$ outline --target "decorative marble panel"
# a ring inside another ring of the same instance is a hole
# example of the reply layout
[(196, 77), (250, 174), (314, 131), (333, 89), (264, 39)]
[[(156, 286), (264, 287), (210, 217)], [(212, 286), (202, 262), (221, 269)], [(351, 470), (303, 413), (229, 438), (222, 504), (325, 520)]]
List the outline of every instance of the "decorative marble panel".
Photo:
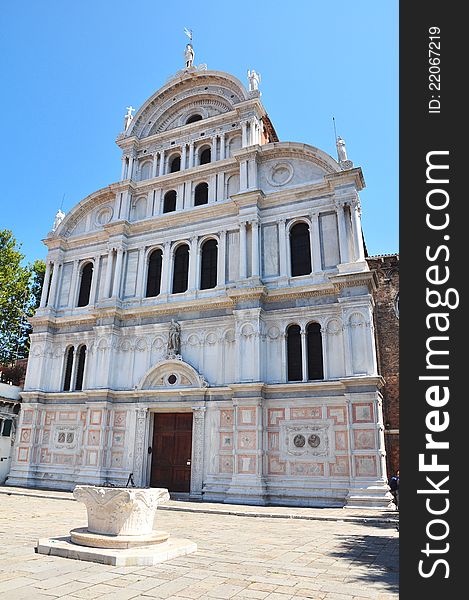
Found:
[(374, 421), (373, 412), (373, 407), (372, 403), (356, 403), (352, 405), (352, 417), (354, 423), (365, 423)]
[(357, 477), (377, 477), (377, 465), (375, 456), (355, 456), (354, 459), (355, 466), (355, 470)]

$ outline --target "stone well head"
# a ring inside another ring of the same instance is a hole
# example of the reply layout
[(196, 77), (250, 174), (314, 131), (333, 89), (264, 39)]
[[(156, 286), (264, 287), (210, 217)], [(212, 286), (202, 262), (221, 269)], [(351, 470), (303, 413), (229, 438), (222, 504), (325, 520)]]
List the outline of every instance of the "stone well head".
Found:
[(102, 487), (87, 485), (79, 485), (74, 488), (73, 494), (75, 499), (85, 504), (88, 515), (88, 532), (106, 535), (122, 535), (133, 536), (146, 535), (152, 532), (157, 505), (168, 501), (170, 497), (167, 489), (161, 488), (130, 488)]

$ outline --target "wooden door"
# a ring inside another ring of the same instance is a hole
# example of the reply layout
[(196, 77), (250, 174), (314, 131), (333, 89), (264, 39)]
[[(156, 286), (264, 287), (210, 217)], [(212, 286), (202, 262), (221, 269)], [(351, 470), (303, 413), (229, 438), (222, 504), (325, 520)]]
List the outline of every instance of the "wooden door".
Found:
[(154, 413), (154, 422), (152, 454), (151, 479), (150, 483), (151, 487), (159, 487), (166, 488), (171, 492), (190, 492), (192, 433), (192, 413)]

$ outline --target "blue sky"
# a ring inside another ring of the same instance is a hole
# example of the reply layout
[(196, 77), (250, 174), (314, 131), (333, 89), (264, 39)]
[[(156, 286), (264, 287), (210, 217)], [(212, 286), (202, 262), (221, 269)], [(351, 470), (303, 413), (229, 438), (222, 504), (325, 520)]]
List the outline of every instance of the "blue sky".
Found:
[(25, 0), (20, 3), (2, 3), (2, 31), (0, 51), (3, 86), (0, 103), (4, 135), (0, 158), (4, 184), (0, 204), (0, 228), (12, 229), (29, 261), (47, 256), (43, 242), (65, 193), (64, 208), (65, 212), (90, 193), (120, 179), (120, 152), (114, 141), (121, 129), (126, 106), (138, 107), (183, 65), (184, 26), (194, 29), (195, 63), (207, 63), (208, 68), (230, 72), (247, 84), (246, 71), (252, 67), (262, 74), (262, 100), (281, 140), (310, 143), (335, 156), (332, 116), (336, 119), (338, 133), (346, 140), (348, 157), (363, 169), (367, 188), (361, 193), (363, 225), (369, 254), (398, 252), (398, 2), (370, 0), (325, 2), (317, 0), (302, 0), (294, 2), (239, 0), (235, 3), (142, 0), (133, 3), (120, 0)]

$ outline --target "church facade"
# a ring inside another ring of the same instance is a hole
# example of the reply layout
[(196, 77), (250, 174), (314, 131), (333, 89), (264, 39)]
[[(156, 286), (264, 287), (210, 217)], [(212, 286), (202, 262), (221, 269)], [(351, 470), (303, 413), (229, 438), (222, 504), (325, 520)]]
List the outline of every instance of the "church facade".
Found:
[(66, 215), (60, 214), (45, 241), (48, 248), (46, 279), (40, 307), (34, 317), (30, 356), (12, 466), (7, 484), (69, 489), (80, 483), (166, 487), (172, 492), (203, 500), (260, 504), (385, 507), (390, 504), (385, 461), (381, 390), (384, 379), (378, 374), (373, 320), (376, 279), (366, 262), (361, 229), (359, 192), (364, 186), (363, 172), (347, 159), (343, 140), (338, 139), (338, 161), (318, 148), (302, 143), (280, 142), (260, 98), (258, 73), (250, 72), (248, 90), (238, 79), (226, 73), (193, 66), (193, 53), (186, 52), (186, 65), (133, 114), (130, 106), (116, 144), (122, 149), (122, 180), (87, 196)]

